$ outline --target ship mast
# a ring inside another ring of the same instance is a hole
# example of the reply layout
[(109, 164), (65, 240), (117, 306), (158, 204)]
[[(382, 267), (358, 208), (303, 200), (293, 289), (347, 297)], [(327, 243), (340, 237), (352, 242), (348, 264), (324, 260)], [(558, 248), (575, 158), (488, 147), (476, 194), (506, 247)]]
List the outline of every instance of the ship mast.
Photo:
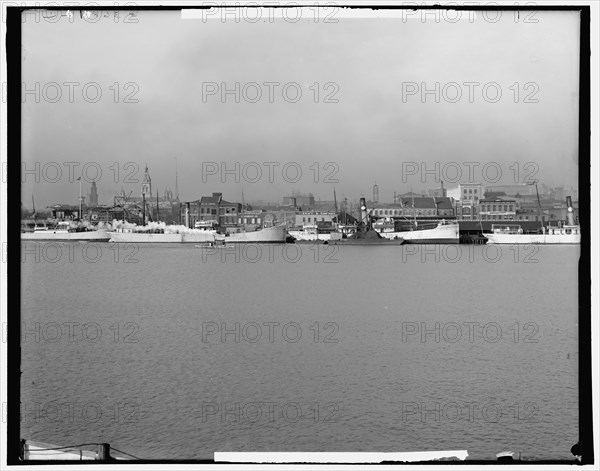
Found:
[(336, 192), (334, 187), (334, 208), (336, 215), (337, 218), (338, 209), (337, 205)]
[(533, 180), (528, 184), (530, 185), (534, 185), (536, 189), (536, 192), (538, 207), (542, 229), (542, 233), (545, 234), (545, 229), (543, 216), (540, 199), (538, 189), (538, 185), (537, 187), (538, 180)]
[(34, 227), (36, 224), (36, 214), (35, 207), (34, 196), (32, 193), (32, 201), (33, 211), (34, 223)]
[(414, 193), (412, 187), (411, 188), (411, 197), (412, 201), (413, 217), (415, 228), (417, 227), (416, 212), (414, 202)]

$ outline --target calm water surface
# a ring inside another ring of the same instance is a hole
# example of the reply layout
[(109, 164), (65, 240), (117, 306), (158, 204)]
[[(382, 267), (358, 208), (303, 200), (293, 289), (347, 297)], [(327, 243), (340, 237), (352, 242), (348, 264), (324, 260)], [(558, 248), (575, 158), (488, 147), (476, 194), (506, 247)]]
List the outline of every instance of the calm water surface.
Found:
[(491, 459), (501, 450), (521, 450), (524, 458), (571, 459), (570, 447), (578, 441), (578, 322), (577, 299), (579, 247), (396, 246), (392, 247), (261, 246), (261, 255), (254, 246), (226, 251), (182, 245), (115, 246), (111, 244), (64, 244), (60, 255), (54, 247), (31, 243), (23, 246), (21, 318), (28, 332), (22, 342), (22, 437), (62, 446), (99, 441), (142, 458), (211, 459), (214, 451), (367, 451), (392, 452), (467, 448), (470, 458)]

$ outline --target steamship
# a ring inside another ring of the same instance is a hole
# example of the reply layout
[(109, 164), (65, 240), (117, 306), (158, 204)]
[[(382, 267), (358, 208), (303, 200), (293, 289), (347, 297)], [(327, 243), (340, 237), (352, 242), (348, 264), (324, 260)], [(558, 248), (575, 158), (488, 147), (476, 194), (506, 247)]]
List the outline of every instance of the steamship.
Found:
[(360, 198), (360, 203), (361, 219), (356, 227), (356, 231), (350, 235), (345, 236), (343, 230), (331, 233), (329, 240), (323, 243), (333, 245), (402, 245), (405, 241), (400, 237), (390, 239), (382, 237), (377, 231), (373, 230), (371, 222), (371, 217), (367, 208), (365, 198)]
[(36, 226), (32, 232), (21, 232), (21, 240), (26, 241), (62, 241), (105, 242), (109, 241), (110, 237), (109, 233), (105, 230), (101, 229), (96, 230), (92, 230), (82, 227), (75, 227), (68, 221), (59, 221), (54, 229), (46, 226)]
[(283, 243), (287, 240), (284, 226), (274, 226), (251, 232), (240, 232), (229, 234), (221, 234), (211, 227), (189, 229), (184, 226), (173, 226), (162, 224), (145, 226), (132, 226), (119, 228), (109, 233), (111, 242), (122, 243), (189, 243), (202, 244), (259, 243)]
[(542, 233), (532, 234), (525, 233), (519, 224), (496, 224), (492, 225), (492, 233), (487, 234), (483, 234), (491, 244), (570, 244), (575, 245), (580, 244), (581, 238), (581, 230), (580, 225), (575, 223), (572, 204), (570, 195), (567, 198), (567, 223), (563, 225), (542, 227)]
[[(392, 228), (386, 231), (385, 222), (379, 225), (375, 222), (374, 229), (379, 232), (382, 237), (390, 239), (402, 238), (408, 244), (459, 244), (459, 224), (456, 222), (448, 222), (443, 220), (432, 224), (429, 228), (425, 223), (420, 226), (416, 225), (411, 225), (410, 230), (397, 231)], [(392, 221), (389, 225), (393, 225)]]

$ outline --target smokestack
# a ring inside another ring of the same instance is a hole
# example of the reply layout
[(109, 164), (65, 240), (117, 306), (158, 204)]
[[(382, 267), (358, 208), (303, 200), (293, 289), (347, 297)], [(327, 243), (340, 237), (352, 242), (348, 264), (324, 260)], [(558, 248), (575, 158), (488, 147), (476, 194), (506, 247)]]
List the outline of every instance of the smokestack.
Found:
[(366, 204), (366, 200), (363, 196), (363, 198), (360, 198), (360, 208), (361, 220), (365, 225), (366, 228), (368, 225), (368, 214)]
[(187, 202), (185, 204), (185, 226), (188, 228), (190, 228), (189, 214), (190, 210), (190, 204), (191, 203)]
[(567, 224), (569, 225), (573, 225), (575, 224), (574, 220), (574, 216), (571, 196), (567, 196), (566, 198), (567, 210)]

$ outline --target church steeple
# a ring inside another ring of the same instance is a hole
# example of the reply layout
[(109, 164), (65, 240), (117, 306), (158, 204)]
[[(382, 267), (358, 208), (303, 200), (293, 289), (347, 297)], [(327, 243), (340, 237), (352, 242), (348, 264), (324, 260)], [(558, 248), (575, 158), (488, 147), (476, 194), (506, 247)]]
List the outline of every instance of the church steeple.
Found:
[(143, 197), (144, 195), (148, 199), (152, 198), (151, 179), (148, 170), (148, 168), (146, 164), (145, 171), (145, 172), (141, 187), (141, 193)]

